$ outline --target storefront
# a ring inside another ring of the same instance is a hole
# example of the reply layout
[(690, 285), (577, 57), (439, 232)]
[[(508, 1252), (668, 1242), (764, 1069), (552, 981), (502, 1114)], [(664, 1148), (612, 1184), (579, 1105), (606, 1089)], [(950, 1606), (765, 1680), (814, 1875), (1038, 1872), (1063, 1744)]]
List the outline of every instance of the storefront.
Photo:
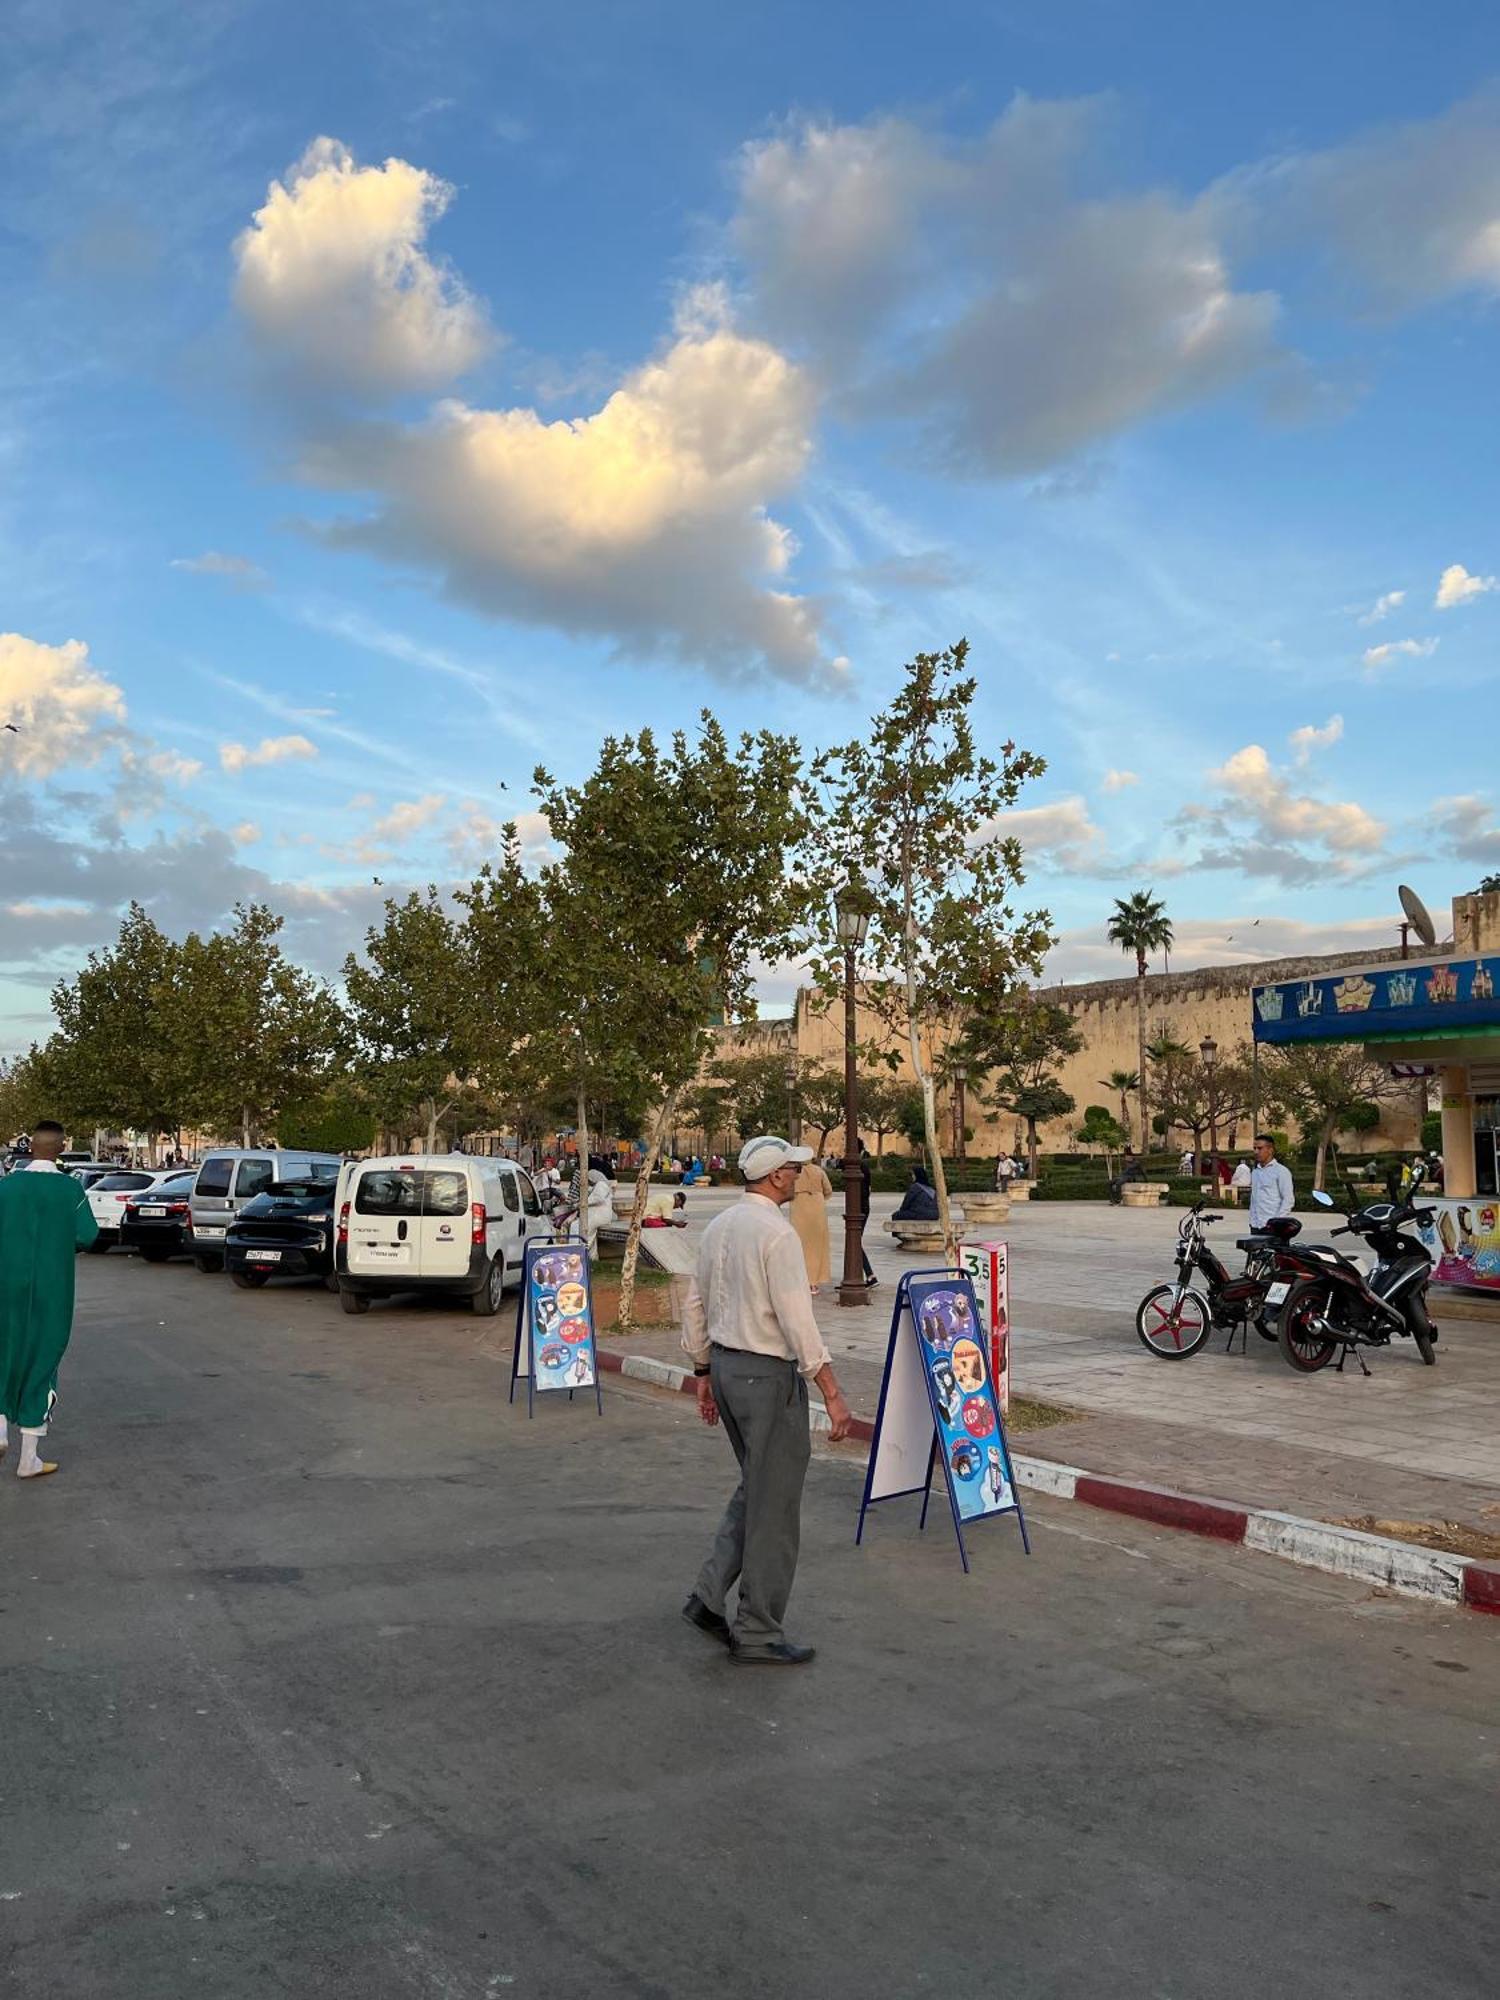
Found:
[(1494, 897), (1471, 897), (1455, 902), (1455, 930), (1460, 943), (1495, 947), (1466, 954), (1386, 961), (1331, 977), (1255, 987), (1253, 994), (1255, 1043), (1276, 1046), (1327, 1041), (1359, 1042), (1371, 1057), (1411, 1076), (1429, 1072), (1441, 1085), (1444, 1192), (1430, 1200), (1438, 1215), (1423, 1231), (1443, 1284), (1500, 1293), (1500, 938), (1484, 920)]

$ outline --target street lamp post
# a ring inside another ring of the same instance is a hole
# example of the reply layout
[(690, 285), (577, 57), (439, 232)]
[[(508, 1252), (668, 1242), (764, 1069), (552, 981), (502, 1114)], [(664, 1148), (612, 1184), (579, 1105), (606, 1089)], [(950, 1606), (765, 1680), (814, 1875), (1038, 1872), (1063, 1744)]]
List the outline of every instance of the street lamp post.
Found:
[(1217, 1052), (1217, 1045), (1211, 1036), (1206, 1036), (1200, 1043), (1199, 1048), (1206, 1075), (1210, 1124), (1210, 1152), (1217, 1168), (1217, 1105), (1214, 1075)]
[(837, 1300), (841, 1306), (862, 1306), (867, 1302), (868, 1288), (865, 1282), (862, 1237), (864, 1224), (858, 1139), (856, 957), (867, 935), (869, 917), (865, 901), (857, 885), (850, 882), (836, 900), (836, 930), (844, 955), (845, 1036), (844, 1259)]
[(795, 1144), (800, 1144), (800, 1134), (795, 1106), (796, 1102), (796, 1089), (799, 1072), (795, 1059), (789, 1059), (785, 1068), (785, 1080), (787, 1088), (787, 1126), (788, 1138)]
[(966, 1138), (965, 1134), (966, 1116), (965, 1090), (967, 1079), (967, 1066), (961, 1062), (953, 1065), (951, 1072), (954, 1088), (954, 1139), (953, 1148), (955, 1160), (962, 1161), (966, 1159)]

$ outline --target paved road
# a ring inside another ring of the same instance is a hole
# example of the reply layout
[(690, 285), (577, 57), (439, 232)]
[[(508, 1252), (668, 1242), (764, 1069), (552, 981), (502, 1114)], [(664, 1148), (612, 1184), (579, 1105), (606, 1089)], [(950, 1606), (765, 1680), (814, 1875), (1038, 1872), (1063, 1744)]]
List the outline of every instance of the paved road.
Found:
[(81, 1311), (55, 1444), (65, 1472), (38, 1487), (0, 1478), (0, 1727), (6, 1747), (0, 1921), (14, 1991), (91, 1999), (485, 1996), (992, 1996), (1224, 1996), (1477, 1996), (1493, 1990), (1498, 1628), (1061, 1503), (1038, 1504), (1029, 1563), (1008, 1523), (991, 1525), (966, 1580), (942, 1532), (919, 1539), (903, 1502), (876, 1517), (864, 1552), (850, 1546), (857, 1472), (839, 1453), (814, 1462), (794, 1626), (823, 1650), (805, 1674), (736, 1670), (676, 1615), (727, 1485), (729, 1453), (680, 1400), (611, 1384), (604, 1418), (552, 1399), (532, 1423), (504, 1406), (504, 1324), (398, 1307), (347, 1320), (322, 1292), (276, 1287), (250, 1297), (192, 1272), (109, 1258), (81, 1266)]

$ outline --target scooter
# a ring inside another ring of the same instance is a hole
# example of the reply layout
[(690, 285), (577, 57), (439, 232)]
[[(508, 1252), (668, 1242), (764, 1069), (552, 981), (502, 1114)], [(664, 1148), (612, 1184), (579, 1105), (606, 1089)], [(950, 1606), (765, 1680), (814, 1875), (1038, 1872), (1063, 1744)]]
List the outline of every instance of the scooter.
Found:
[[(1353, 1351), (1364, 1376), (1370, 1375), (1358, 1348), (1388, 1344), (1397, 1335), (1412, 1337), (1425, 1365), (1433, 1365), (1437, 1330), (1426, 1308), (1432, 1256), (1418, 1239), (1402, 1233), (1405, 1224), (1429, 1219), (1435, 1211), (1418, 1207), (1412, 1194), (1402, 1201), (1382, 1200), (1359, 1209), (1350, 1195), (1346, 1223), (1334, 1235), (1353, 1234), (1369, 1244), (1377, 1261), (1368, 1273), (1330, 1243), (1306, 1243), (1278, 1248), (1273, 1281), (1266, 1293), (1266, 1308), (1275, 1310), (1277, 1338), (1285, 1359), (1300, 1372), (1317, 1372), (1341, 1349), (1337, 1373)], [(1318, 1206), (1337, 1211), (1338, 1205), (1324, 1190), (1312, 1191)]]
[(1264, 1306), (1276, 1249), (1299, 1232), (1302, 1224), (1293, 1217), (1274, 1218), (1263, 1231), (1236, 1241), (1247, 1254), (1245, 1271), (1234, 1277), (1206, 1244), (1205, 1230), (1224, 1218), (1221, 1212), (1206, 1213), (1206, 1201), (1194, 1203), (1178, 1229), (1177, 1282), (1157, 1286), (1142, 1299), (1136, 1313), (1136, 1330), (1144, 1346), (1159, 1358), (1178, 1359), (1199, 1351), (1213, 1328), (1227, 1329), (1231, 1347), (1237, 1331), (1246, 1340), (1250, 1324), (1267, 1340), (1276, 1340), (1276, 1333), (1266, 1320)]

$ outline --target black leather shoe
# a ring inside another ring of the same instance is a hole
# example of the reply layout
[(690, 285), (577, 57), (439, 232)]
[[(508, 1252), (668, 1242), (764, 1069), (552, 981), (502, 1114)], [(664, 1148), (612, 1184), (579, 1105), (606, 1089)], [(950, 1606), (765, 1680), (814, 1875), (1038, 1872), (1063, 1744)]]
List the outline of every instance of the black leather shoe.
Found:
[(685, 1620), (709, 1636), (728, 1646), (732, 1645), (731, 1629), (724, 1617), (711, 1611), (696, 1593), (692, 1593), (683, 1608), (682, 1615)]
[(793, 1666), (810, 1662), (815, 1656), (815, 1647), (799, 1646), (786, 1641), (763, 1644), (744, 1645), (736, 1641), (731, 1641), (731, 1657), (736, 1663), (748, 1665)]

